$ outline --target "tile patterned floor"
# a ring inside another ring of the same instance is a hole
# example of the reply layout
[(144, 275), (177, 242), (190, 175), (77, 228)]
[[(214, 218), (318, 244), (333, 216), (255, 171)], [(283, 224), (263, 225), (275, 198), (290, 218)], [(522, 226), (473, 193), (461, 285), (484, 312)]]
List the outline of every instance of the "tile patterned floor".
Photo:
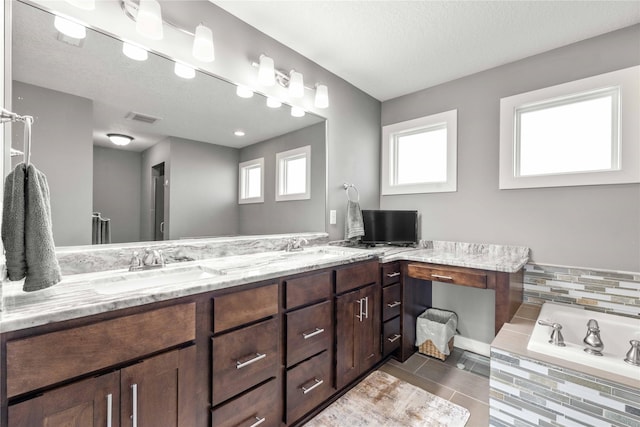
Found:
[[(404, 363), (392, 359), (379, 369), (404, 380), (429, 392), (466, 408), (470, 411), (471, 415), (465, 427), (485, 427), (489, 425), (489, 363), (487, 358), (455, 348), (453, 352), (444, 363), (437, 359), (416, 353)], [(460, 362), (463, 366), (457, 367)]]

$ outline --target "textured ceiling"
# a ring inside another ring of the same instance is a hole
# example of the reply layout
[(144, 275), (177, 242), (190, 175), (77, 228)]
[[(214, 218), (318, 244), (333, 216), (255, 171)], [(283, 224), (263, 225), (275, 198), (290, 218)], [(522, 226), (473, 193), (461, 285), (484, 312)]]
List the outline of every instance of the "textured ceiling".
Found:
[(350, 1), (247, 1), (209, 0), (235, 16), (315, 62), (374, 97), (383, 101), (494, 67), (640, 22), (640, 1)]

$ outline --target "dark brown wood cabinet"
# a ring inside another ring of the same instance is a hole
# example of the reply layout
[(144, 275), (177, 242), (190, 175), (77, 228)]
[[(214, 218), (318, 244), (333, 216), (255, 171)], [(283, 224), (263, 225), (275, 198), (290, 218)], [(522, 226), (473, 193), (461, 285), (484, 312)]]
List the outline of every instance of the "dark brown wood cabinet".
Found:
[(403, 307), (403, 291), (401, 279), (401, 267), (399, 262), (392, 262), (381, 264), (380, 269), (382, 288), (382, 350), (383, 358), (393, 353), (400, 347), (402, 340), (401, 315)]

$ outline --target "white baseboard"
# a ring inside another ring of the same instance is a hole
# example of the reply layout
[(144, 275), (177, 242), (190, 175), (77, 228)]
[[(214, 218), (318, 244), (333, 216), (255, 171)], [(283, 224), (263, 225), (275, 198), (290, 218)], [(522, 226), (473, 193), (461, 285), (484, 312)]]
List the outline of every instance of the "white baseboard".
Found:
[(459, 349), (465, 350), (488, 357), (490, 357), (490, 344), (479, 341), (466, 337), (459, 335), (455, 335), (454, 340), (454, 347), (461, 348)]

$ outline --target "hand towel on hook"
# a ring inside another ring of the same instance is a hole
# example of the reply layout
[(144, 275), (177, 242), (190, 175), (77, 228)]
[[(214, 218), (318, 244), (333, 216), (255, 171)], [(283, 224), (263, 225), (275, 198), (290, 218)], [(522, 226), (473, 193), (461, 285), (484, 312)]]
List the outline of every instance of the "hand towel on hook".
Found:
[(348, 200), (347, 208), (347, 212), (345, 224), (345, 240), (354, 240), (360, 237), (364, 236), (364, 225), (360, 206), (358, 202), (350, 200)]

